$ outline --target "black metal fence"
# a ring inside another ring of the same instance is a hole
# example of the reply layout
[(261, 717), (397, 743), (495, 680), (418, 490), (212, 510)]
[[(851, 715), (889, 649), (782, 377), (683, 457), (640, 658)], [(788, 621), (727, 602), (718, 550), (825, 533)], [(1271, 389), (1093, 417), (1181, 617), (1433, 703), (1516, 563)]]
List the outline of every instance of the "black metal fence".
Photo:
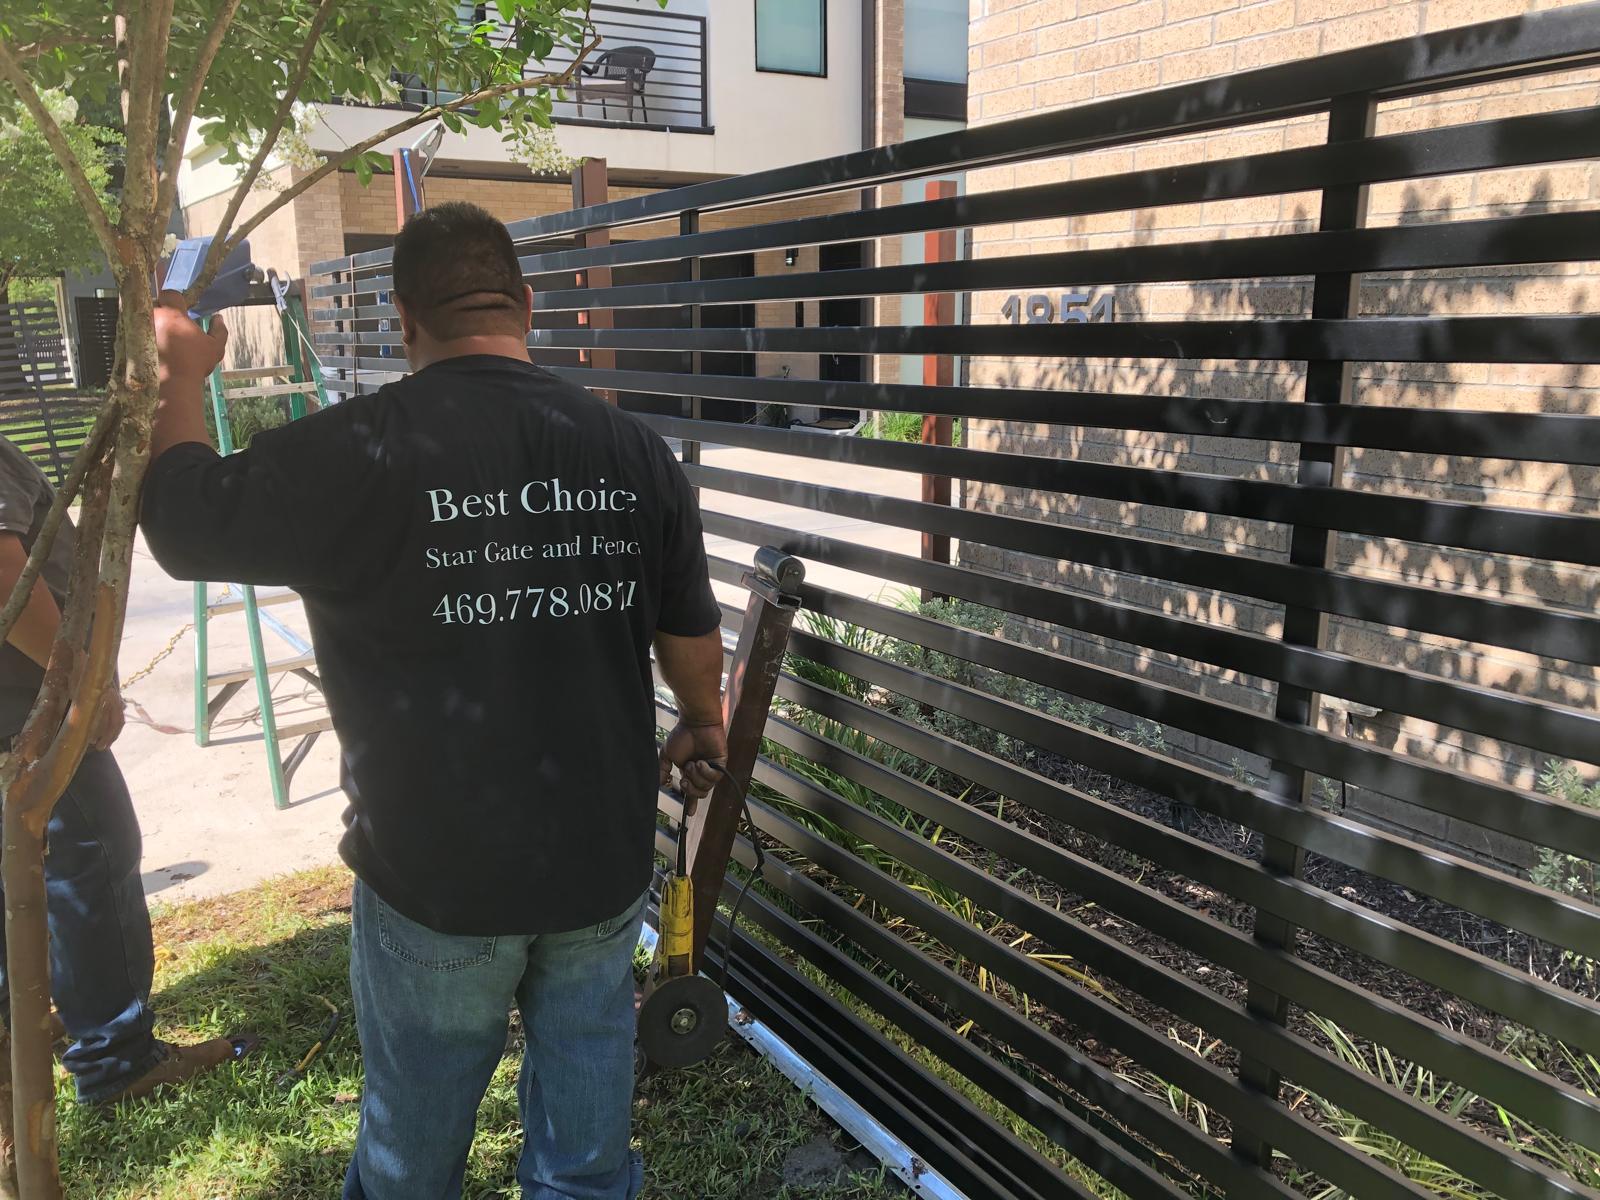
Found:
[(100, 404), (98, 397), (84, 395), (74, 386), (71, 360), (55, 304), (46, 300), (0, 305), (0, 433), (34, 459), (54, 482), (61, 481), (92, 425)]
[[(1600, 1197), (1600, 910), (1594, 905), (1600, 792), (1584, 792), (1600, 753), (1592, 667), (1600, 663), (1600, 621), (1589, 604), (1463, 582), (1447, 571), (1361, 572), (1332, 554), (1342, 536), (1584, 574), (1600, 564), (1595, 495), (1526, 506), (1351, 486), (1345, 456), (1373, 447), (1454, 461), (1546, 464), (1590, 487), (1599, 456), (1600, 315), (1360, 315), (1361, 278), (1600, 260), (1600, 217), (1533, 202), (1489, 218), (1369, 225), (1365, 199), (1379, 186), (1600, 157), (1600, 111), (1591, 106), (1375, 134), (1380, 107), (1588, 68), (1600, 61), (1600, 7), (1586, 6), (1438, 34), (523, 222), (513, 227), (538, 296), (534, 357), (596, 390), (655, 398), (643, 419), (683, 446), (723, 583), (736, 583), (751, 546), (778, 545), (813, 565), (751, 799), (766, 864), (745, 912), (761, 933), (732, 962), (732, 992), (969, 1195), (988, 1197), (1568, 1197)], [(1312, 230), (874, 267), (869, 252), (909, 235), (1314, 192)], [(962, 326), (871, 324), (868, 307), (882, 296), (1291, 277), (1303, 283), (1308, 312), (1006, 324), (1003, 307)], [(1024, 361), (1278, 364), (1296, 384), (1293, 397), (900, 382), (899, 355), (963, 356), (969, 380)], [(904, 181), (1308, 119), (1321, 123), (1319, 144), (898, 203), (884, 187)], [(345, 393), (375, 391), (394, 371), (385, 251), (318, 265), (324, 361)], [(1375, 363), (1449, 375), (1459, 364), (1569, 368), (1567, 409), (1468, 404), (1374, 403), (1358, 367)], [(1017, 449), (1027, 431), (1068, 427), (1287, 447), (1286, 479)], [(1362, 819), (1317, 792), (1315, 780), (1378, 790), (1457, 828), (1495, 831), (1536, 848), (1539, 882)], [(774, 404), (962, 418), (968, 445), (903, 444), (764, 426), (753, 415)], [(1196, 549), (1133, 524), (1093, 527), (1050, 519), (1060, 497), (1276, 529), (1277, 548)], [(1328, 643), (1335, 617), (1492, 652), (1523, 666), (1486, 681)], [(1269, 704), (1253, 707), (1075, 652), (1077, 635), (1267, 683)], [(1565, 791), (1483, 771), (1439, 752), (1456, 730), (1573, 764)], [(1436, 741), (1378, 740), (1320, 719), (1322, 696), (1434, 724)], [(878, 382), (765, 377), (779, 355), (861, 356)], [(1262, 776), (1173, 749), (1162, 729), (1234, 748), (1271, 764)], [(855, 325), (798, 327), (771, 314), (835, 298), (862, 301)], [(1010, 569), (989, 550), (1100, 572), (1097, 591)], [(702, 232), (710, 215), (804, 197), (812, 212)], [(859, 269), (809, 270), (793, 248), (862, 246)], [(956, 505), (923, 500), (884, 478), (964, 480)], [(1273, 606), (1272, 629), (1245, 628), (1216, 597)], [(801, 268), (715, 273), (707, 265), (740, 254)], [(556, 251), (540, 244), (603, 228), (610, 245)], [(1197, 604), (1136, 601), (1153, 579)], [(677, 282), (629, 281), (627, 271), (671, 263)], [(750, 315), (731, 329), (701, 320), (713, 305)], [(710, 399), (736, 404), (749, 420), (707, 420)], [(1538, 685), (1552, 672), (1576, 683), (1554, 699)], [(885, 600), (891, 585), (920, 592), (920, 604)], [(704, 374), (706, 354), (748, 368)]]

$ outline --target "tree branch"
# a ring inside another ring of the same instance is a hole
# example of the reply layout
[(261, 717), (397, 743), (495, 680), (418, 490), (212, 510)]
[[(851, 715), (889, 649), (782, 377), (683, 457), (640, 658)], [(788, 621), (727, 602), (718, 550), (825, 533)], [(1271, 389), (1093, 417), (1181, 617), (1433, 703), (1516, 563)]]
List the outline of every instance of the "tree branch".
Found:
[(92, 463), (96, 461), (116, 418), (117, 407), (114, 401), (108, 401), (101, 411), (87, 438), (77, 453), (70, 469), (58, 490), (23, 569), (9, 599), (0, 613), (0, 643), (5, 642), (31, 597), (33, 588), (53, 548), (54, 542), (67, 510), (75, 498)]
[[(264, 132), (260, 146), (236, 186), (227, 208), (217, 226), (219, 234), (226, 233), (233, 225), (250, 189), (254, 184), (291, 114), (296, 100), (308, 74), (319, 38), (338, 0), (322, 0), (308, 28), (306, 37), (273, 120)], [(207, 285), (225, 259), (222, 237), (214, 237), (199, 279), (202, 286)], [(240, 0), (232, 0), (235, 9)]]
[(149, 227), (157, 219), (155, 211), (158, 155), (157, 148), (160, 109), (166, 98), (165, 55), (170, 26), (171, 5), (164, 0), (149, 0), (133, 5), (132, 19), (128, 19), (129, 64), (124, 91), (126, 99), (126, 163), (119, 228), (133, 239), (141, 239), (155, 232)]
[(14, 52), (19, 60), (35, 59), (56, 50), (71, 46), (97, 46), (110, 44), (110, 40), (103, 35), (97, 36), (88, 34), (63, 32), (57, 35), (19, 46)]
[(157, 199), (157, 213), (169, 214), (176, 200), (177, 182), (190, 127), (203, 88), (217, 54), (243, 0), (225, 0), (210, 29), (196, 59), (191, 77), (174, 113), (169, 145)]
[[(68, 584), (66, 605), (53, 641), (41, 687), (27, 719), (14, 742), (13, 754), (22, 761), (19, 784), (35, 771), (48, 748), (57, 741), (63, 719), (68, 715), (74, 685), (80, 674), (85, 638), (96, 602), (94, 592), (99, 581), (100, 558), (113, 470), (113, 453), (103, 448), (93, 464), (84, 488), (84, 508)], [(14, 793), (27, 796), (27, 788), (18, 788)]]
[[(79, 546), (68, 603), (51, 661), (65, 648), (70, 656), (66, 692), (71, 702), (46, 749), (32, 769), (40, 775), (43, 794), (53, 800), (66, 788), (87, 750), (101, 703), (115, 670), (116, 648), (121, 636), (117, 581), (102, 576), (102, 559), (115, 464), (109, 456), (94, 486), (94, 494), (85, 497), (84, 545)], [(86, 510), (93, 506), (98, 518)]]
[(125, 131), (128, 124), (130, 112), (128, 85), (130, 62), (128, 43), (128, 24), (124, 0), (117, 0), (114, 6), (113, 24), (118, 98)]
[(370, 136), (336, 156), (330, 156), (320, 166), (286, 189), (248, 219), (224, 242), (225, 228), (220, 226), (208, 257), (208, 270), (203, 272), (186, 294), (186, 299), (192, 303), (206, 287), (220, 264), (254, 229), (306, 191), (356, 158), (387, 140), (447, 113), (515, 92), (544, 87), (562, 87), (569, 83), (585, 59), (601, 42), (597, 35), (584, 46), (571, 64), (560, 74), (531, 77), (479, 90), (442, 105), (435, 105)]
[(45, 106), (37, 90), (4, 41), (0, 38), (0, 74), (11, 86), (21, 102), (35, 121), (67, 177), (103, 250), (111, 262), (119, 260), (116, 235), (94, 188), (57, 122)]
[(171, 208), (162, 208), (160, 198), (163, 194), (159, 172), (163, 161), (159, 139), (162, 118), (168, 113), (168, 60), (176, 0), (156, 0), (156, 21), (160, 32), (154, 54), (153, 72), (156, 83), (149, 96), (151, 143), (150, 158), (152, 201), (154, 205), (151, 233), (160, 237), (171, 220)]

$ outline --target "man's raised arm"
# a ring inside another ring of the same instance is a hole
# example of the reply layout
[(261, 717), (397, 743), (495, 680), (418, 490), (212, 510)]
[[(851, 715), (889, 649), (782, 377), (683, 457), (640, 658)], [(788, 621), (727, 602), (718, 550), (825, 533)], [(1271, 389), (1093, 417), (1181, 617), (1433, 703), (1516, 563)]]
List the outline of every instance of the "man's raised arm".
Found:
[(208, 331), (202, 329), (181, 308), (165, 302), (171, 295), (166, 293), (154, 312), (160, 367), (159, 397), (152, 437), (152, 463), (173, 446), (188, 442), (211, 444), (204, 418), (204, 389), (207, 378), (221, 361), (227, 345), (228, 329), (220, 317), (213, 320)]

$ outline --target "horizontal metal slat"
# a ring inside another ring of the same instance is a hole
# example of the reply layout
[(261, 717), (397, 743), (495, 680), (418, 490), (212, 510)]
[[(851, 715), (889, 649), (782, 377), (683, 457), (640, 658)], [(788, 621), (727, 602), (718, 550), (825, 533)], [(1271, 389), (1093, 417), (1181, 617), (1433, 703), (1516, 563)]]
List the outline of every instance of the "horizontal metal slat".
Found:
[[(896, 326), (715, 329), (536, 329), (528, 337), (531, 348), (818, 353), (853, 355), (925, 355), (1186, 360), (1585, 364), (1600, 361), (1600, 316), (1528, 317), (1484, 317), (1159, 321), (1017, 325)], [(345, 336), (356, 344), (399, 344), (399, 333), (358, 333)]]
[[(1244, 979), (1266, 983), (1295, 1003), (1322, 1014), (1335, 1013), (1346, 1030), (1392, 1047), (1401, 1046), (1407, 1059), (1427, 1066), (1522, 1115), (1588, 1146), (1600, 1139), (1600, 1098), (1553, 1080), (1491, 1049), (1201, 914), (1180, 903), (924, 785), (915, 786), (920, 801), (907, 807), (951, 833), (1004, 856), (1010, 864), (1061, 881), (1076, 894), (1205, 957)], [(973, 865), (792, 772), (764, 762), (757, 777), (829, 821), (1046, 941), (1054, 941), (1050, 931), (1068, 918), (982, 868)], [(885, 795), (903, 786), (893, 770), (785, 721), (773, 719), (767, 736), (806, 757), (836, 765), (846, 756), (855, 769), (840, 774)]]
[[(797, 631), (791, 638), (796, 652), (921, 702), (1097, 768), (1233, 822), (1396, 880), (1467, 910), (1493, 915), (1563, 946), (1588, 950), (1600, 944), (1600, 910), (1575, 899), (1441, 852), (1424, 851), (1408, 840), (1380, 832), (1365, 824), (1289, 801), (1259, 788), (1246, 787), (1207, 770), (1007, 701)], [(1463, 803), (1455, 792), (1440, 790), (1406, 799), (1469, 822), (1500, 821), (1515, 827), (1517, 815), (1529, 824), (1560, 817), (1580, 830), (1568, 846), (1600, 846), (1600, 814), (1537, 794), (1502, 791), (1502, 802), (1514, 812), (1510, 818)], [(1494, 792), (1496, 785), (1480, 780), (1480, 788)]]
[[(1086, 1055), (1039, 1028), (965, 980), (923, 956), (803, 874), (781, 867), (788, 896), (803, 896), (802, 908), (819, 916), (957, 1012), (970, 1016), (995, 1036), (1047, 1069), (1124, 1123), (1160, 1144), (1178, 1161), (1228, 1185), (1230, 1195), (1271, 1197), (1288, 1200), (1294, 1195), (1279, 1182), (1234, 1158), (1215, 1140), (1160, 1108)], [(1144, 1195), (1187, 1196), (1130, 1163), (1121, 1167), (1103, 1142), (1082, 1146), (1080, 1140), (1085, 1131), (1098, 1140), (1109, 1137), (1103, 1131), (1074, 1129), (1078, 1136), (1066, 1145), (1111, 1182), (1132, 1193), (1141, 1181)], [(847, 971), (834, 967), (870, 995), (860, 997), (876, 1008), (881, 1002), (868, 997), (876, 990), (862, 984), (863, 970)], [(898, 1012), (923, 1011), (887, 989), (883, 1001), (894, 995), (901, 1003), (882, 1005)], [(947, 1027), (925, 1018), (916, 1028), (950, 1033)], [(762, 779), (768, 782), (779, 769), (763, 762)], [(770, 820), (763, 828), (774, 834)]]
[[(1191, 660), (1211, 662), (1249, 674), (1299, 685), (1314, 691), (1412, 715), (1453, 728), (1506, 738), (1510, 727), (1530, 731), (1533, 746), (1544, 740), (1536, 731), (1551, 726), (1588, 748), (1573, 757), (1586, 762), (1592, 753), (1593, 717), (1488, 688), (1435, 678), (1250, 635), (1212, 628), (968, 569), (953, 567), (718, 512), (704, 513), (707, 532), (756, 546), (771, 545), (799, 556), (1054, 623)], [(1558, 845), (1578, 830), (1523, 829), (1509, 831), (1516, 836)]]
[(1600, 619), (1538, 606), (1361, 577), (1338, 571), (1183, 547), (1148, 539), (1079, 529), (1057, 523), (1005, 516), (687, 463), (683, 467), (691, 482), (708, 489), (911, 530), (921, 530), (1078, 564), (1286, 604), (1301, 604), (1358, 620), (1419, 630), (1586, 664), (1600, 663)]
[[(1137, 990), (1230, 1044), (1265, 1048), (1285, 1074), (1348, 1110), (1368, 1117), (1385, 1131), (1506, 1196), (1593, 1199), (1595, 1194), (1562, 1174), (1496, 1143), (1439, 1111), (1385, 1085), (1272, 1024), (1249, 1016), (1204, 987), (1099, 933), (1063, 920), (1054, 927), (1049, 942), (1089, 968)], [(1055, 1007), (1078, 990), (967, 924), (758, 802), (751, 803), (757, 825), (787, 844), (801, 846), (808, 856), (1029, 995)], [(1374, 1160), (1335, 1141), (1321, 1146), (1297, 1136), (1298, 1147), (1279, 1141), (1291, 1156), (1362, 1196), (1383, 1194), (1365, 1174)], [(1108, 1042), (1148, 1063), (1149, 1048), (1112, 1021), (1085, 1021), (1069, 1008), (1069, 1014)], [(1237, 1100), (1212, 1085), (1195, 1094), (1222, 1112), (1238, 1111)], [(1329, 1155), (1335, 1148), (1353, 1156), (1341, 1162)], [(1307, 1122), (1298, 1128), (1325, 1133)], [(1103, 1010), (1117, 1010), (1086, 997)], [(1280, 1126), (1275, 1139), (1287, 1136)]]
[[(1015, 1033), (1019, 1044), (1038, 1050), (1046, 1068), (1121, 1121), (1155, 1139), (1175, 1159), (1230, 1185), (1229, 1195), (1251, 1200), (1293, 1200), (1281, 1183), (1239, 1161), (1204, 1133), (1164, 1111), (1081, 1053), (1027, 1022), (1005, 1021), (1006, 1011), (978, 993), (980, 1013)], [(856, 914), (842, 912), (835, 896), (769, 855), (763, 880), (806, 915), (825, 919), (834, 915), (883, 960), (937, 998), (960, 1009), (959, 1001), (975, 991), (957, 976), (928, 959), (899, 939), (886, 938), (879, 927)], [(747, 909), (753, 921), (884, 1015), (909, 1012), (921, 1018), (914, 1027), (920, 1030), (932, 1023), (923, 1011), (787, 916), (779, 916), (758, 892), (750, 894)], [(751, 870), (754, 858), (742, 838), (735, 848), (735, 859)], [(673, 842), (663, 832), (657, 836), (658, 852), (671, 855)]]
[(881, 468), (1273, 522), (1284, 522), (1477, 551), (1600, 565), (1600, 518), (1455, 501), (1423, 499), (1335, 487), (1322, 487), (1002, 452), (828, 436), (729, 422), (714, 422), (642, 413), (640, 418), (663, 436)]
[[(879, 1034), (760, 945), (742, 944), (732, 969), (730, 989), (744, 1008), (902, 1140), (919, 1148), (921, 1157), (965, 1195), (991, 1200), (1093, 1200), (1071, 1179), (1058, 1177), (1046, 1193), (1020, 1185), (1012, 1171), (1013, 1161), (974, 1156), (968, 1149), (974, 1128), (990, 1119), (967, 1100), (952, 1096), (927, 1070), (884, 1042)], [(751, 917), (786, 947), (793, 943), (795, 924), (780, 918), (757, 897), (751, 897)], [(725, 961), (715, 946), (707, 948), (706, 967), (715, 970)], [(1013, 1156), (1024, 1158), (1031, 1153), (1025, 1148)], [(958, 1118), (948, 1114), (952, 1108), (963, 1114)]]
[[(786, 675), (779, 680), (779, 695), (902, 749), (916, 756), (1176, 872), (1373, 957), (1502, 1015), (1586, 1048), (1600, 1047), (1600, 1005), (1567, 991), (1543, 985), (1526, 974), (1298, 880), (1268, 872), (1257, 863), (1221, 851), (1189, 835), (1157, 825), (1124, 810), (838, 694)], [(914, 810), (928, 803), (927, 788), (908, 780), (906, 787), (881, 778), (876, 788)], [(1426, 861), (1429, 854), (1390, 836), (1394, 861)], [(842, 750), (821, 761), (849, 775), (848, 752)], [(1077, 887), (1076, 872), (1057, 880), (1066, 889)]]
[(773, 275), (536, 291), (533, 304), (536, 311), (633, 310), (696, 304), (721, 305), (946, 292), (975, 292), (1058, 286), (1061, 280), (1093, 280), (1097, 286), (1154, 282), (1295, 277), (1340, 270), (1365, 273), (1600, 259), (1600, 215), (1588, 211), (1508, 218), (1221, 239)]
[(1293, 192), (1313, 178), (1323, 186), (1381, 183), (1600, 155), (1600, 115), (1589, 109), (1511, 118), (1364, 140), (1359, 143), (1333, 143), (1224, 160), (893, 205), (700, 233), (610, 243), (603, 247), (537, 252), (520, 259), (525, 274), (552, 273), (840, 242), (923, 232)]
[[(1456, 789), (1493, 804), (1509, 790), (1492, 781), (1370, 743), (1332, 734), (1304, 725), (1040, 649), (930, 619), (806, 583), (802, 598), (807, 609), (1057, 690), (1208, 738), (1225, 731), (1226, 744), (1388, 795), (1414, 795), (1433, 788)], [(1347, 845), (1339, 854), (1361, 860), (1352, 864), (1370, 872), (1382, 866), (1367, 855), (1352, 855)], [(1590, 735), (1590, 753), (1600, 730)], [(1600, 714), (1590, 719), (1600, 726)], [(1523, 794), (1510, 790), (1513, 800)]]
[(1369, 405), (1309, 405), (1298, 402), (997, 387), (911, 385), (713, 375), (555, 366), (549, 371), (585, 388), (775, 404), (948, 415), (1242, 439), (1316, 443), (1444, 454), (1600, 465), (1600, 416), (1388, 407)]
[[(1062, 1093), (1046, 1096), (896, 989), (785, 915), (780, 926), (760, 919), (762, 911), (777, 915), (756, 890), (746, 897), (745, 913), (840, 985), (1057, 1142), (1133, 1196), (1171, 1197), (1164, 1180), (1146, 1169), (1145, 1163), (1172, 1173), (1177, 1162), (1207, 1177), (1227, 1181), (1232, 1195), (1270, 1200), (1294, 1200), (1280, 1182), (1238, 1160), (1215, 1140), (1159, 1105), (1089, 1056), (1062, 1041), (870, 921), (856, 927), (856, 940), (926, 991), (959, 1011), (976, 1012), (985, 1028), (999, 1027), (1007, 1044), (1028, 1053), (1090, 1102), (1091, 1108)], [(768, 858), (768, 878), (776, 876), (804, 910), (825, 915), (841, 903), (833, 894)], [(681, 821), (681, 803), (662, 792), (659, 811), (675, 824)], [(734, 857), (749, 870), (755, 866), (747, 838), (738, 837)], [(670, 730), (677, 714), (657, 700), (657, 728)], [(657, 850), (671, 862), (676, 841), (658, 830)], [(730, 876), (723, 893), (731, 907), (740, 891)], [(1157, 1154), (1127, 1131), (1149, 1138), (1170, 1160)], [(1101, 1113), (1100, 1108), (1128, 1127), (1124, 1130)], [(776, 769), (762, 759), (759, 771)]]
[[(932, 1166), (974, 1195), (1017, 1196), (1023, 1200), (1053, 1200), (1061, 1180), (1054, 1167), (916, 1062), (893, 1047), (828, 994), (778, 960), (761, 943), (742, 938), (730, 960), (726, 922), (718, 914), (716, 930), (724, 935), (707, 943), (705, 969), (712, 974), (724, 969), (731, 977), (730, 992), (748, 1010), (897, 1135), (923, 1148)], [(805, 950), (795, 942), (797, 923), (771, 906), (753, 889), (743, 911), (783, 945)], [(656, 851), (671, 860), (677, 843), (670, 833), (657, 828)], [(735, 844), (734, 858), (749, 868), (754, 860), (747, 841)], [(1044, 1194), (1020, 1181), (1023, 1173), (1039, 1176), (1050, 1190)], [(731, 878), (723, 884), (723, 896), (731, 906), (739, 891)], [(781, 985), (776, 995), (753, 982), (757, 980)], [(787, 869), (768, 861), (768, 877)]]
[[(1379, 831), (1364, 823), (1287, 800), (1262, 788), (1245, 786), (1200, 767), (964, 686), (931, 676), (797, 630), (790, 639), (795, 652), (899, 694), (1087, 765), (1238, 824), (1395, 880), (1469, 911), (1495, 916), (1529, 932), (1536, 923), (1542, 935), (1567, 947), (1600, 946), (1600, 910), (1562, 894), (1442, 852), (1423, 850), (1409, 840)], [(1531, 793), (1516, 793), (1479, 780), (1480, 789), (1500, 793), (1501, 803), (1531, 822), (1546, 814), (1536, 811), (1552, 803), (1566, 809), (1562, 815), (1584, 828), (1581, 837), (1564, 845), (1600, 845), (1600, 813)], [(1482, 819), (1483, 811), (1463, 802), (1455, 792), (1438, 789), (1430, 794), (1404, 798), (1468, 822)]]
[[(757, 824), (789, 844), (801, 843), (825, 867), (964, 956), (1036, 1000), (1050, 1006), (1088, 1034), (1140, 1061), (1165, 1081), (1179, 1087), (1232, 1120), (1271, 1135), (1290, 1157), (1364, 1197), (1425, 1197), (1427, 1193), (1378, 1167), (1375, 1161), (1343, 1145), (1328, 1132), (1299, 1119), (1271, 1099), (1246, 1088), (1217, 1067), (1187, 1051), (1107, 1000), (1070, 984), (1058, 974), (989, 938), (987, 934), (811, 834), (752, 798), (751, 808)], [(1207, 1011), (1207, 1019), (1196, 1023), (1231, 1041), (1222, 1031), (1242, 1021), (1253, 1027), (1266, 1024), (1244, 1018), (1213, 993), (1192, 995), (1199, 987), (1113, 943), (1101, 946), (1105, 936), (1078, 927), (1059, 931), (1061, 947), (1107, 976), (1118, 977), (1114, 966), (1147, 971), (1163, 978), (1164, 985)], [(1251, 1032), (1265, 1038), (1272, 1036), (1263, 1028)], [(1287, 1055), (1296, 1054), (1292, 1047), (1279, 1047)]]

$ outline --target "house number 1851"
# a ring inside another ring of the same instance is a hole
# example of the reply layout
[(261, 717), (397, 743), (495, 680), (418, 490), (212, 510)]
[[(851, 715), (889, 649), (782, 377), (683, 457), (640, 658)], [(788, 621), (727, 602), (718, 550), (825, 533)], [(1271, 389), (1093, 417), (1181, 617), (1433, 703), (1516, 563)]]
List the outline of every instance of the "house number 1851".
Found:
[(1002, 309), (1002, 316), (1013, 324), (1024, 323), (1032, 324), (1058, 322), (1069, 323), (1081, 323), (1093, 321), (1115, 321), (1114, 298), (1110, 293), (1094, 296), (1087, 292), (1072, 291), (1059, 294), (1059, 308), (1055, 299), (1047, 294), (1035, 294), (1024, 297), (1014, 294), (1007, 298)]

